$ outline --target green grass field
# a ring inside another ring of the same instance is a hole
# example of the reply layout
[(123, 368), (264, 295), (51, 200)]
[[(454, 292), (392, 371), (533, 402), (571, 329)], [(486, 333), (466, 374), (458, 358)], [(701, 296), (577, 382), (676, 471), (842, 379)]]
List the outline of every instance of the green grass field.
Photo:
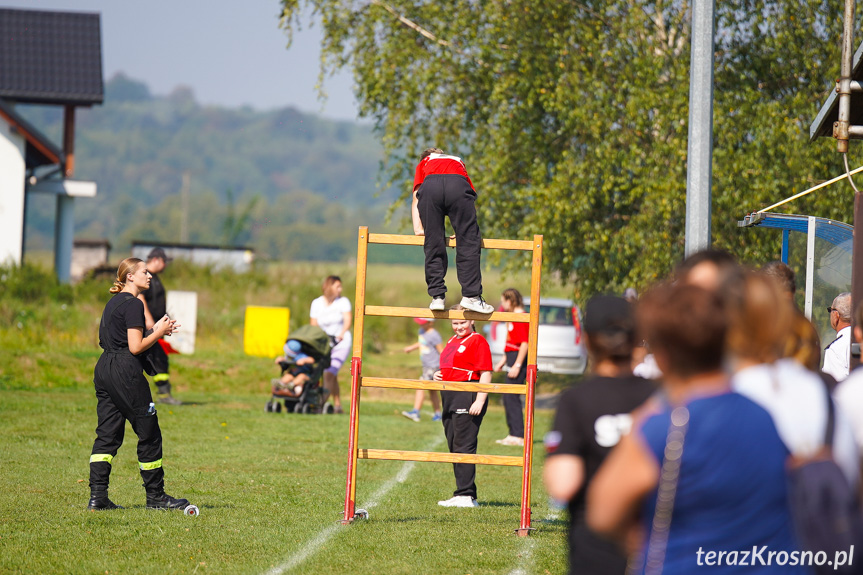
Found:
[[(202, 509), (194, 519), (177, 512), (147, 511), (136, 463), (135, 436), (127, 425), (126, 441), (114, 462), (110, 496), (126, 510), (94, 513), (84, 510), (88, 497), (88, 462), (96, 421), (91, 372), (99, 354), (94, 332), (109, 283), (88, 281), (73, 288), (53, 286), (33, 270), (2, 270), (0, 277), (0, 529), (0, 573), (560, 573), (567, 569), (564, 514), (549, 507), (541, 485), (542, 436), (550, 424), (551, 411), (537, 411), (532, 500), (534, 534), (528, 538), (518, 538), (521, 468), (478, 466), (480, 509), (445, 509), (435, 503), (450, 496), (455, 483), (450, 464), (359, 460), (357, 504), (370, 510), (370, 519), (341, 527), (347, 455), (348, 417), (264, 413), (270, 379), (278, 373), (270, 360), (242, 354), (242, 311), (245, 304), (308, 306), (303, 300), (317, 294), (321, 266), (311, 265), (286, 275), (271, 270), (242, 276), (217, 274), (181, 265), (163, 279), (170, 289), (197, 289), (199, 296), (198, 348), (193, 356), (172, 357), (172, 378), (177, 396), (189, 403), (175, 407), (159, 406), (168, 494), (188, 498)], [(413, 391), (366, 390), (361, 400), (360, 447), (446, 451), (441, 424), (411, 422), (398, 414), (411, 404)], [(365, 356), (364, 374), (415, 378), (419, 358), (399, 351), (416, 336), (409, 322), (366, 326), (381, 338)], [(419, 305), (427, 298), (415, 294), (416, 270), (380, 268), (387, 281), (370, 287), (376, 298), (394, 298), (406, 290), (413, 295), (401, 305)], [(493, 443), (506, 434), (503, 410), (495, 396), (480, 435), (480, 453), (515, 455), (521, 450)], [(347, 369), (340, 378), (343, 399), (350, 397)], [(345, 295), (353, 296), (352, 276), (338, 269), (345, 277)], [(401, 276), (409, 287), (398, 287)]]

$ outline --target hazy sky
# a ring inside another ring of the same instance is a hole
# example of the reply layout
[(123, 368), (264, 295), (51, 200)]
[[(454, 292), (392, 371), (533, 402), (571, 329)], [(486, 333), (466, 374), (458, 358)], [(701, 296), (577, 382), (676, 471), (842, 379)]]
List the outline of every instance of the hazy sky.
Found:
[(103, 66), (106, 80), (120, 70), (134, 79), (144, 81), (155, 94), (166, 94), (179, 84), (191, 86), (199, 102), (233, 107), (247, 104), (259, 109), (293, 106), (303, 111), (317, 113), (330, 118), (356, 119), (356, 110), (350, 73), (344, 72), (326, 79), (324, 85), (329, 97), (324, 104), (318, 100), (315, 89), (319, 65), (320, 25), (311, 26), (310, 16), (302, 18), (303, 31), (295, 34), (291, 49), (286, 49), (287, 38), (277, 25), (281, 6), (277, 0), (0, 0), (0, 7), (92, 12), (101, 12)]

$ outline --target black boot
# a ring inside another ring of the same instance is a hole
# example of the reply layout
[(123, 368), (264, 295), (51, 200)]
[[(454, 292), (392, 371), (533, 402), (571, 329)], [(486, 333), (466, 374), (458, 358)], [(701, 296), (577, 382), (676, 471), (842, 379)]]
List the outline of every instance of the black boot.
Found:
[(149, 509), (184, 509), (189, 505), (189, 501), (186, 499), (177, 499), (170, 496), (163, 492), (154, 494), (148, 493), (146, 500), (146, 507)]
[(175, 398), (171, 395), (171, 385), (169, 382), (165, 382), (157, 385), (157, 402), (172, 405), (182, 405), (182, 401)]
[(107, 489), (103, 490), (91, 490), (91, 497), (88, 504), (87, 509), (91, 511), (105, 510), (120, 509), (124, 508), (115, 504), (108, 498)]

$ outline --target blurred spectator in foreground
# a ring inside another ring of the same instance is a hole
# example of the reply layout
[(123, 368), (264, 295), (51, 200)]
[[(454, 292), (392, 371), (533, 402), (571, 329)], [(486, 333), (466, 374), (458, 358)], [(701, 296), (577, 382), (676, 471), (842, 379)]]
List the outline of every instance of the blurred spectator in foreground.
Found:
[[(641, 299), (636, 315), (663, 375), (664, 398), (647, 404), (636, 417), (633, 432), (622, 439), (597, 472), (587, 495), (587, 526), (617, 540), (634, 550), (630, 573), (661, 572), (665, 575), (696, 573), (704, 563), (705, 550), (739, 550), (765, 546), (772, 551), (789, 553), (797, 549), (789, 509), (786, 478), (787, 451), (769, 414), (753, 401), (730, 390), (729, 379), (723, 370), (724, 351), (728, 322), (724, 304), (719, 295), (691, 285), (660, 286)], [(748, 567), (747, 573), (807, 573), (803, 567)], [(738, 566), (714, 566), (711, 572), (737, 572)]]
[(849, 373), (851, 335), (851, 295), (847, 291), (835, 297), (831, 306), (827, 308), (829, 315), (831, 327), (837, 332), (837, 336), (825, 349), (823, 371), (832, 376), (839, 382), (846, 378)]
[[(802, 312), (794, 308), (791, 328), (785, 337), (783, 356), (788, 359), (792, 359), (813, 372), (820, 373), (821, 352), (820, 339), (816, 328), (805, 316)], [(831, 389), (836, 382), (831, 378)]]
[[(848, 377), (837, 385), (834, 396), (842, 411), (849, 417), (861, 457), (863, 457), (863, 367), (858, 366), (850, 373)], [(858, 306), (855, 313), (856, 324), (854, 331), (856, 341), (863, 341), (863, 302)]]
[(584, 515), (586, 487), (609, 452), (631, 428), (632, 420), (630, 413), (647, 399), (657, 388), (656, 383), (631, 375), (631, 356), (636, 340), (635, 321), (631, 304), (620, 297), (597, 296), (587, 302), (584, 324), (585, 338), (592, 372), (584, 381), (568, 389), (561, 395), (552, 429), (545, 437), (547, 456), (544, 469), (544, 479), (547, 491), (553, 499), (568, 504), (570, 522), (569, 537), (569, 574), (623, 575), (626, 567), (626, 557), (612, 543), (600, 538), (587, 528)]
[[(675, 270), (676, 283), (697, 286), (718, 294), (723, 297), (728, 297), (737, 292), (742, 275), (742, 269), (734, 257), (724, 250), (708, 249), (693, 254), (682, 261)], [(633, 374), (649, 379), (660, 379), (662, 375), (661, 369), (657, 365), (652, 354), (647, 353), (633, 370)]]
[(761, 272), (765, 275), (772, 278), (777, 284), (785, 296), (793, 303), (796, 292), (796, 274), (788, 265), (780, 261), (773, 261), (766, 264), (761, 268)]
[(837, 382), (833, 376), (821, 371), (821, 345), (819, 335), (815, 327), (796, 306), (794, 306), (792, 325), (785, 338), (783, 354), (784, 361), (793, 361), (816, 374), (831, 392), (835, 389)]
[[(631, 363), (633, 371), (638, 368), (642, 373), (635, 374), (648, 379), (653, 379), (659, 375), (658, 371), (655, 367), (655, 363), (651, 366), (638, 367), (645, 362), (645, 358), (649, 355), (647, 347), (642, 340), (638, 340), (632, 352), (632, 361)], [(623, 299), (632, 305), (636, 305), (638, 300), (638, 293), (634, 287), (627, 287), (623, 293)], [(643, 372), (646, 368), (648, 372)], [(652, 361), (652, 357), (649, 359)]]
[(742, 269), (736, 259), (729, 253), (721, 250), (707, 249), (693, 254), (688, 257), (676, 268), (676, 283), (698, 286), (726, 297), (727, 288), (738, 284), (742, 273)]
[[(732, 389), (756, 402), (770, 413), (780, 437), (792, 456), (799, 458), (812, 458), (824, 447), (825, 433), (829, 414), (827, 401), (831, 401), (828, 389), (820, 377), (793, 359), (781, 359), (788, 336), (794, 329), (796, 311), (787, 299), (782, 296), (781, 288), (773, 278), (762, 273), (749, 272), (745, 277), (741, 299), (729, 308), (728, 363), (735, 372), (732, 378)], [(833, 456), (851, 486), (857, 484), (859, 466), (856, 447), (851, 426), (844, 414), (837, 412), (834, 425)]]

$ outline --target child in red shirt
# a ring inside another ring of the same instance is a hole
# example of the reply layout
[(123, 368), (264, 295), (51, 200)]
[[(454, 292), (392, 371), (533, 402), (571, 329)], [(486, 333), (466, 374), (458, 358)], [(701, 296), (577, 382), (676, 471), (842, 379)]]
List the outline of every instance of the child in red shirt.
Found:
[[(473, 330), (474, 320), (452, 319), (451, 323), (455, 335), (449, 340), (440, 357), (441, 370), (434, 374), (435, 381), (454, 381), (490, 383), (492, 378), (492, 365), (490, 349), (486, 340)], [(442, 419), (450, 453), (475, 454), (477, 450), (478, 432), (487, 408), (487, 392), (452, 391), (441, 391), (443, 406)], [(456, 485), (453, 498), (437, 503), (446, 507), (477, 507), (476, 468), (475, 464), (453, 463)], [(461, 310), (465, 308), (457, 305), (450, 309)]]
[(411, 212), (415, 235), (424, 235), (425, 275), (429, 295), (433, 298), (429, 308), (434, 311), (444, 311), (446, 290), (445, 279), (448, 262), (446, 250), (445, 217), (449, 216), (457, 241), (456, 265), (463, 298), (460, 305), (467, 309), (481, 313), (490, 314), (495, 309), (483, 300), (480, 262), (482, 238), (476, 215), (475, 202), (477, 195), (460, 157), (448, 155), (438, 148), (429, 148), (424, 151), (415, 171)]

